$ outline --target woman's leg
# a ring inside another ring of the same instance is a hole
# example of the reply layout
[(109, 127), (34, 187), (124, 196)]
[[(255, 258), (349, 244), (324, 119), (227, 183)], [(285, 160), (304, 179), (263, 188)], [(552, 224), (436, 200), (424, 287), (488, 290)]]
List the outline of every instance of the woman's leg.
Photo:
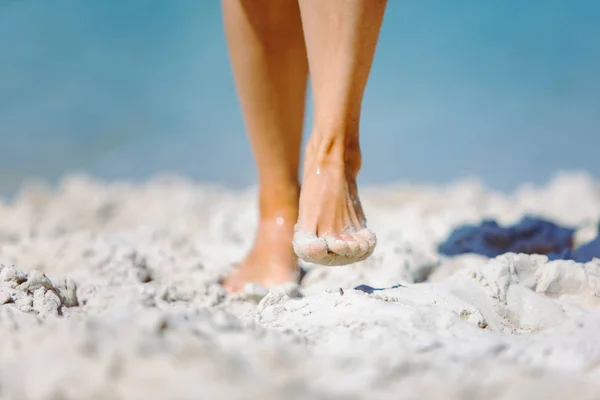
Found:
[(359, 200), (356, 185), (356, 178), (361, 165), (361, 156), (359, 144), (359, 124), (362, 99), (375, 51), (387, 0), (299, 0), (302, 21), (308, 56), (314, 100), (314, 127), (307, 147), (300, 201), (299, 218), (294, 239), (294, 248), (297, 254), (305, 260), (327, 265), (342, 265), (362, 260), (371, 254), (376, 244), (375, 234), (366, 228), (366, 222)]
[(298, 272), (297, 260), (291, 244), (298, 213), (298, 171), (308, 69), (306, 52), (297, 0), (222, 0), (224, 21), (234, 75), (246, 127), (258, 169), (260, 192), (260, 220), (253, 248), (242, 263), (223, 284), (230, 291), (240, 290), (246, 282), (255, 282), (270, 286), (295, 279)]

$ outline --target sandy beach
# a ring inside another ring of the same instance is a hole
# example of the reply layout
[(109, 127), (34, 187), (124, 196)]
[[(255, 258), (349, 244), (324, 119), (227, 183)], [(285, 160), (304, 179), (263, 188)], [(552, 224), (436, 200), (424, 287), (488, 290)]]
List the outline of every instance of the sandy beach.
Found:
[[(140, 184), (100, 182), (85, 176), (68, 176), (55, 189), (39, 184), (26, 184), (14, 199), (0, 204), (0, 398), (5, 399), (364, 399), (600, 399), (600, 259), (582, 265), (571, 261), (548, 261), (546, 256), (508, 254), (492, 259), (474, 255), (445, 258), (436, 253), (436, 246), (457, 226), (490, 217), (509, 225), (527, 214), (545, 217), (557, 223), (578, 228), (577, 241), (582, 244), (595, 236), (600, 214), (600, 183), (581, 173), (563, 173), (542, 187), (525, 185), (509, 195), (493, 192), (474, 180), (443, 186), (397, 184), (360, 190), (370, 229), (377, 231), (379, 245), (371, 258), (349, 267), (318, 267), (303, 264), (306, 274), (300, 286), (291, 284), (270, 290), (249, 285), (243, 293), (228, 296), (218, 282), (249, 249), (257, 219), (255, 189), (236, 191), (163, 176)], [(378, 289), (369, 294), (352, 288), (365, 284)]]

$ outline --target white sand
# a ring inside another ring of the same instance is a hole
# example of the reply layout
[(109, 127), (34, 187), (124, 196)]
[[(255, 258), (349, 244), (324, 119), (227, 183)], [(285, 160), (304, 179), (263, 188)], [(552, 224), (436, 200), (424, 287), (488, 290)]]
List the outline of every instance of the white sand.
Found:
[[(143, 185), (105, 184), (77, 176), (64, 181), (56, 191), (30, 186), (12, 203), (0, 206), (0, 311), (0, 399), (309, 399), (361, 398), (410, 399), (589, 399), (600, 398), (600, 259), (583, 265), (565, 261), (547, 262), (546, 257), (508, 254), (489, 261), (474, 255), (442, 260), (434, 248), (456, 225), (492, 216), (504, 224), (517, 221), (524, 213), (532, 213), (581, 228), (581, 242), (595, 236), (595, 224), (600, 218), (600, 185), (582, 174), (560, 175), (544, 188), (524, 187), (510, 197), (490, 192), (474, 182), (465, 182), (447, 187), (397, 186), (362, 190), (370, 227), (378, 233), (378, 246), (372, 258), (351, 267), (310, 268), (302, 286), (288, 285), (266, 293), (259, 287), (249, 287), (246, 293), (228, 297), (216, 282), (250, 246), (256, 220), (254, 190), (239, 193), (175, 179), (157, 179)], [(400, 288), (377, 291), (370, 295), (351, 289), (360, 283), (383, 288), (402, 283)]]

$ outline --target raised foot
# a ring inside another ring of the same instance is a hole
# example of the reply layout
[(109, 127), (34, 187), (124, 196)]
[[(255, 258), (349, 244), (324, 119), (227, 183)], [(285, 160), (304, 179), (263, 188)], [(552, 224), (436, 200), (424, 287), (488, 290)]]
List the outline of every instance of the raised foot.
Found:
[(310, 232), (296, 231), (294, 235), (293, 244), (294, 250), (298, 257), (307, 262), (330, 266), (338, 266), (350, 264), (361, 261), (369, 257), (373, 252), (376, 246), (377, 241), (375, 233), (371, 229), (364, 228), (355, 232), (349, 233), (329, 234), (319, 237), (314, 233)]
[(360, 202), (356, 180), (361, 161), (358, 147), (351, 144), (358, 141), (344, 138), (345, 134), (324, 136), (315, 131), (309, 142), (307, 147), (299, 206), (299, 214), (298, 221), (294, 229), (293, 250), (300, 259), (312, 263), (330, 266), (346, 265), (364, 260), (372, 254), (377, 244), (376, 234), (366, 226), (366, 219)]

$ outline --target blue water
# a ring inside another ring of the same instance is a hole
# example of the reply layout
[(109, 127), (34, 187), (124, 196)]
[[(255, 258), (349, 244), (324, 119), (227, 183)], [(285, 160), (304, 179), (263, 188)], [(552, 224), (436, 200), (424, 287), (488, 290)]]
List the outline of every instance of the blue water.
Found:
[[(26, 176), (41, 176), (52, 180), (71, 170), (86, 171), (105, 178), (144, 178), (162, 171), (177, 172), (199, 180), (220, 182), (234, 186), (253, 184), (256, 175), (239, 110), (222, 32), (219, 2), (191, 0), (89, 0), (0, 0), (0, 188), (14, 188)], [(498, 1), (390, 0), (365, 100), (361, 131), (365, 162), (360, 178), (363, 183), (379, 183), (399, 180), (445, 182), (467, 176), (478, 176), (491, 187), (508, 190), (523, 181), (544, 182), (560, 169), (584, 169), (600, 177), (600, 2), (581, 0), (512, 0)], [(311, 119), (308, 115), (306, 130), (310, 130)]]

